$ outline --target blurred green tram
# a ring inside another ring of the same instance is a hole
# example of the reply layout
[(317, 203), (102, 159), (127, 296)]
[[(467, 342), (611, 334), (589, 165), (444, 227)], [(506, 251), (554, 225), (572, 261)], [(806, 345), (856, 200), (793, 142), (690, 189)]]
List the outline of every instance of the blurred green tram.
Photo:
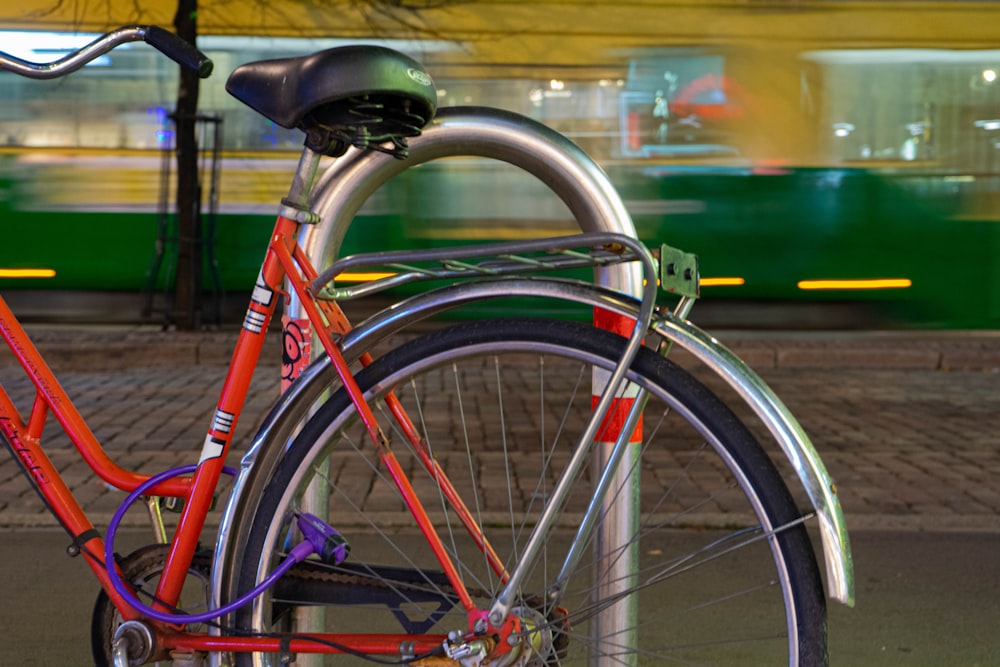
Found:
[[(601, 164), (625, 201), (643, 241), (668, 243), (700, 255), (704, 305), (697, 308), (716, 325), (739, 327), (904, 327), (987, 328), (1000, 326), (999, 238), (1000, 190), (1000, 51), (923, 49), (807, 49), (762, 58), (760, 48), (709, 46), (636, 50), (600, 74), (548, 68), (510, 78), (466, 77), (444, 66), (437, 80), (441, 106), (484, 105), (520, 112), (570, 136)], [(63, 82), (33, 82), (0, 73), (0, 291), (29, 318), (82, 317), (73, 307), (96, 295), (119, 304), (117, 314), (98, 308), (100, 318), (136, 319), (138, 298), (144, 289), (164, 289), (172, 278), (172, 193), (165, 175), (172, 130), (167, 111), (176, 88), (176, 70), (142, 45), (117, 51)], [(466, 243), (565, 233), (576, 229), (567, 208), (537, 181), (502, 163), (461, 157), (413, 167), (378, 191), (359, 214), (344, 245), (347, 252)], [(203, 83), (200, 107), (214, 122), (204, 125), (203, 148), (219, 135), (219, 153), (203, 159), (206, 286), (236, 297), (252, 288), (276, 208), (296, 161), (299, 138), (239, 107), (223, 92), (224, 75)], [(248, 60), (307, 52), (336, 44), (331, 40), (206, 37), (200, 43), (223, 73)], [(440, 44), (430, 42), (389, 42), (426, 62), (433, 73)]]

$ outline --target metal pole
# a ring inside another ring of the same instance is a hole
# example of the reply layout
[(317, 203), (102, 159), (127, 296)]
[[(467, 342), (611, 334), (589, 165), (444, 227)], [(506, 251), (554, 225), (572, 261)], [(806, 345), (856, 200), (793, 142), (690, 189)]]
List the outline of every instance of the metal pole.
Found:
[[(545, 183), (567, 205), (583, 231), (604, 231), (636, 236), (634, 225), (619, 195), (598, 165), (572, 142), (547, 127), (519, 115), (495, 109), (470, 107), (442, 109), (421, 136), (410, 140), (410, 155), (405, 161), (371, 151), (352, 151), (332, 164), (318, 182), (312, 209), (325, 223), (305, 228), (298, 240), (315, 266), (324, 267), (336, 257), (350, 222), (366, 200), (390, 178), (415, 165), (444, 157), (475, 156), (505, 161), (532, 174)], [(606, 497), (622, 499), (603, 508), (605, 520), (597, 527), (595, 539), (599, 554), (614, 554), (594, 585), (608, 596), (629, 586), (629, 577), (637, 560), (638, 548), (634, 541), (638, 519), (639, 482), (627, 472), (638, 469), (639, 446), (630, 447), (618, 469), (622, 472), (615, 487), (626, 487), (619, 493), (613, 490)], [(595, 620), (598, 636), (613, 644), (634, 640), (635, 599), (631, 595)], [(620, 264), (595, 271), (595, 280), (605, 286), (636, 296), (642, 293), (642, 274), (638, 266)], [(607, 457), (611, 444), (598, 446), (598, 456)], [(298, 305), (293, 302), (289, 312), (294, 314)]]

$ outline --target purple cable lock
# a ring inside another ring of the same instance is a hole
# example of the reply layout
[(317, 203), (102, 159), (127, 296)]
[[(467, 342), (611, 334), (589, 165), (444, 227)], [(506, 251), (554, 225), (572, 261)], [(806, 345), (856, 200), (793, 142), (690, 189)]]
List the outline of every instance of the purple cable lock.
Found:
[[(320, 554), (325, 561), (338, 564), (346, 559), (350, 549), (346, 541), (331, 527), (315, 516), (304, 513), (297, 515), (297, 524), (306, 539), (293, 548), (285, 559), (266, 579), (240, 598), (220, 608), (197, 614), (181, 614), (167, 613), (153, 609), (140, 601), (124, 583), (118, 573), (114, 555), (114, 538), (127, 509), (147, 490), (167, 479), (195, 472), (197, 465), (189, 465), (168, 470), (153, 476), (130, 493), (115, 513), (109, 524), (105, 548), (105, 564), (112, 586), (132, 607), (154, 620), (170, 623), (201, 623), (231, 613), (252, 601), (272, 585), (292, 567), (314, 553)], [(235, 469), (226, 466), (222, 471), (230, 476), (235, 475)]]

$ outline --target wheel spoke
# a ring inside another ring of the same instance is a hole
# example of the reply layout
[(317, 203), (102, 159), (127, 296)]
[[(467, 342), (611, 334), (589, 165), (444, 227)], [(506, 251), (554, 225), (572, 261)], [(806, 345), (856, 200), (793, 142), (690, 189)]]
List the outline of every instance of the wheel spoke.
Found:
[[(621, 338), (580, 325), (547, 322), (544, 326), (500, 321), (464, 324), (403, 346), (364, 369), (357, 379), (375, 405), (391, 387), (423, 440), (411, 461), (397, 444), (397, 454), (477, 609), (490, 611), (509, 571), (519, 583), (507, 611), (519, 620), (531, 655), (516, 667), (634, 667), (639, 664), (800, 664), (800, 656), (825, 654), (823, 591), (802, 516), (758, 443), (719, 400), (677, 367), (647, 349), (638, 356), (629, 379), (650, 397), (643, 415), (644, 437), (618, 474), (635, 480), (641, 498), (634, 532), (605, 547), (589, 534), (575, 537), (600, 475), (596, 456), (579, 474), (532, 563), (523, 554), (591, 415), (590, 377), (613, 369)], [(327, 627), (336, 632), (392, 633), (469, 631), (470, 621), (424, 541), (403, 512), (388, 509), (379, 488), (396, 488), (374, 459), (372, 445), (358, 429), (351, 404), (338, 391), (305, 426), (265, 488), (242, 571), (247, 586), (276, 564), (287, 527), (281, 527), (326, 456), (365, 458), (366, 464), (329, 466), (330, 518), (353, 546), (345, 565), (322, 572), (350, 579), (325, 589)], [(267, 631), (271, 598), (265, 597), (243, 616), (241, 622)], [(550, 598), (574, 540), (586, 540), (579, 563)], [(636, 602), (637, 617), (616, 627), (606, 622), (626, 600)], [(381, 427), (401, 443), (408, 443), (389, 410), (379, 409)], [(627, 502), (618, 486), (610, 488), (604, 505)], [(496, 561), (479, 545), (484, 541), (496, 552)], [(458, 506), (449, 497), (452, 489), (461, 497)], [(349, 599), (366, 603), (364, 614)]]

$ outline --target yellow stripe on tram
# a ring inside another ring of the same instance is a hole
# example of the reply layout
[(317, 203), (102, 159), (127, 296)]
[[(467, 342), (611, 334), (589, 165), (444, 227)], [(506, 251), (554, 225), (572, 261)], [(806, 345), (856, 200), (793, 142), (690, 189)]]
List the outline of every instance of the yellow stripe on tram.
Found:
[(798, 288), (804, 290), (859, 290), (882, 289), (904, 289), (912, 286), (912, 280), (905, 278), (885, 278), (881, 279), (823, 280), (803, 280), (798, 282)]
[(56, 274), (55, 270), (43, 268), (37, 269), (32, 268), (20, 269), (8, 269), (0, 268), (0, 278), (54, 278)]
[(346, 272), (336, 276), (335, 281), (354, 282), (368, 282), (392, 277), (398, 274), (391, 272)]
[(745, 284), (745, 279), (740, 277), (704, 277), (699, 279), (699, 283), (702, 287), (725, 286), (741, 286)]

